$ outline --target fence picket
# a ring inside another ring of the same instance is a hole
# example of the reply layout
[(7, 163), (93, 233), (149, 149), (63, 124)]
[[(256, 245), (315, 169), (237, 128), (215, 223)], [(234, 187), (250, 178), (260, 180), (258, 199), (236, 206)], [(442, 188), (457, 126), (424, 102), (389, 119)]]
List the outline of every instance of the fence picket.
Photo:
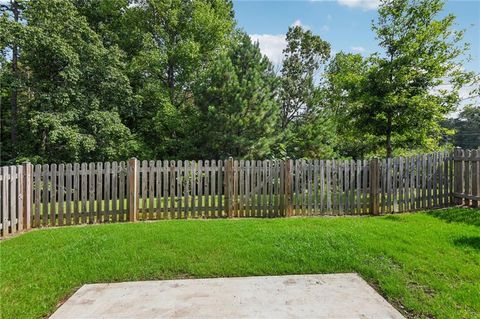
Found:
[(65, 206), (65, 221), (66, 225), (71, 225), (72, 221), (72, 179), (73, 177), (72, 164), (68, 163), (65, 167)]
[(105, 221), (104, 220), (102, 203), (103, 201), (102, 195), (103, 179), (103, 163), (100, 162), (96, 164), (95, 185), (95, 195), (96, 193), (95, 202), (95, 206), (96, 214), (93, 215), (96, 216), (96, 222), (100, 223)]
[(146, 160), (142, 160), (144, 161), (139, 162), (140, 167), (139, 172), (139, 208), (139, 219), (142, 220), (147, 220), (148, 210), (147, 206), (148, 192), (148, 163)]
[(58, 225), (61, 226), (64, 224), (64, 206), (65, 186), (65, 175), (64, 168), (65, 170), (64, 164), (59, 164), (58, 169), (58, 221)]
[(224, 183), (225, 167), (225, 162), (221, 160), (220, 159), (217, 163), (218, 166), (217, 171), (217, 175), (218, 181), (217, 179), (218, 191), (218, 195), (219, 209), (221, 213), (219, 215), (220, 217), (224, 217), (225, 209), (225, 204), (224, 197), (225, 191), (224, 193), (225, 187)]
[(80, 207), (79, 209), (80, 197), (81, 184), (80, 175), (80, 164), (76, 163), (74, 163), (73, 167), (74, 171), (73, 186), (74, 190), (73, 197), (74, 205), (73, 209), (74, 215), (74, 224), (79, 224), (80, 214), (79, 215)]
[(321, 213), (325, 212), (326, 199), (325, 194), (325, 185), (326, 181), (325, 180), (325, 175), (326, 161), (320, 159), (319, 164), (319, 174), (320, 179), (319, 184), (320, 182), (319, 197), (319, 213)]
[(24, 223), (23, 219), (24, 211), (23, 213), (24, 207), (23, 203), (24, 191), (24, 177), (23, 166), (18, 164), (17, 169), (17, 178), (16, 183), (17, 191), (17, 195), (15, 199), (17, 203), (16, 204), (17, 209), (16, 214), (16, 223), (15, 232), (18, 232), (23, 230), (23, 223)]
[(403, 211), (409, 211), (410, 209), (410, 179), (411, 175), (410, 168), (410, 162), (411, 158), (407, 156), (404, 160), (403, 165), (403, 172), (405, 179), (404, 178), (403, 197), (404, 195), (403, 204)]
[[(463, 163), (464, 171), (464, 180), (463, 193), (465, 194), (469, 194), (471, 186), (470, 183), (471, 178), (470, 177), (470, 170), (471, 162), (467, 160), (471, 158), (471, 151), (469, 150), (465, 150), (464, 153), (464, 159)], [(470, 206), (471, 202), (470, 198), (464, 198), (464, 205)]]
[(169, 219), (173, 219), (175, 218), (175, 214), (176, 192), (176, 177), (177, 179), (176, 172), (177, 168), (176, 167), (176, 163), (173, 159), (169, 162), (168, 175), (169, 194), (168, 217)]
[[(388, 179), (387, 178), (387, 160), (385, 159), (380, 161), (379, 162), (379, 163), (381, 171), (380, 176), (381, 174), (381, 178), (380, 182), (381, 186), (380, 207), (381, 214), (388, 213), (387, 208), (387, 199), (388, 195), (387, 194), (387, 183)], [(370, 185), (370, 188), (372, 188), (372, 185)], [(373, 173), (370, 175), (374, 175)]]
[(478, 197), (480, 197), (480, 157), (479, 155), (480, 151), (478, 150), (472, 150), (471, 155), (471, 159), (470, 157), (472, 168), (472, 176), (471, 191), (471, 195), (477, 197), (477, 198), (478, 199), (473, 199), (472, 202), (471, 206), (474, 207), (478, 207), (480, 199)]
[(183, 194), (183, 216), (185, 219), (188, 218), (188, 208), (190, 199), (189, 184), (190, 186), (189, 173), (190, 169), (189, 165), (189, 161), (184, 161), (183, 166), (183, 180), (182, 182), (184, 191)]
[(42, 168), (43, 177), (42, 180), (42, 187), (43, 185), (42, 192), (42, 218), (43, 226), (47, 226), (48, 224), (49, 197), (49, 166), (48, 164), (44, 164)]
[(343, 192), (342, 197), (341, 195), (340, 202), (344, 204), (342, 204), (342, 214), (348, 213), (350, 209), (349, 197), (350, 189), (349, 191), (350, 177), (350, 172), (349, 161), (346, 160), (342, 162), (341, 187)]
[[(204, 199), (205, 197), (204, 203), (205, 217), (209, 218), (213, 216), (211, 215), (210, 196), (210, 161), (205, 159), (204, 164)], [(232, 201), (235, 199), (229, 199)], [(233, 207), (235, 206), (234, 204)]]
[(162, 213), (162, 193), (163, 189), (162, 184), (163, 178), (162, 174), (163, 170), (162, 161), (159, 160), (155, 162), (155, 172), (156, 176), (155, 181), (156, 185), (155, 186), (155, 194), (153, 195), (155, 199), (155, 206), (156, 220), (161, 219)]
[(9, 215), (10, 233), (15, 233), (17, 230), (18, 219), (17, 210), (17, 179), (18, 181), (17, 174), (17, 167), (13, 165), (11, 166), (10, 167), (10, 183), (9, 187), (10, 187), (9, 191), (10, 191), (9, 211)]
[(88, 178), (88, 223), (94, 223), (95, 221), (95, 180), (96, 170), (95, 163), (89, 163), (89, 166), (88, 173), (89, 171)]
[(445, 178), (444, 174), (445, 170), (445, 162), (446, 152), (441, 152), (439, 156), (439, 160), (438, 177), (439, 178), (438, 183), (439, 190), (438, 191), (438, 199), (439, 207), (444, 207), (446, 206), (446, 202), (444, 201), (445, 195), (444, 196), (445, 192), (444, 186), (445, 182), (444, 183)]
[(55, 226), (56, 224), (57, 211), (56, 206), (57, 184), (57, 165), (55, 164), (51, 164), (50, 167), (50, 193), (49, 191), (50, 199), (50, 212), (49, 210), (50, 218), (50, 226)]
[(427, 203), (426, 208), (428, 208), (432, 207), (433, 191), (432, 193), (433, 185), (433, 158), (431, 154), (428, 154), (427, 157)]
[(104, 222), (109, 222), (110, 220), (111, 202), (111, 164), (110, 162), (106, 162), (103, 169), (103, 180), (104, 184), (103, 185), (103, 219)]
[(41, 221), (40, 222), (41, 215), (40, 210), (41, 212), (41, 175), (42, 165), (38, 164), (34, 166), (34, 179), (33, 177), (34, 184), (34, 222), (32, 226), (35, 227), (40, 227)]
[(155, 161), (149, 161), (148, 164), (148, 200), (149, 198), (148, 207), (148, 219), (153, 220), (155, 219), (155, 206), (154, 208), (155, 202), (155, 174), (156, 170)]
[(169, 213), (169, 177), (170, 173), (169, 172), (170, 166), (168, 161), (164, 159), (162, 169), (163, 180), (162, 187), (163, 185), (162, 196), (163, 201), (162, 214), (162, 218), (165, 219), (170, 218)]
[(332, 170), (331, 166), (332, 162), (330, 159), (325, 162), (326, 166), (326, 182), (325, 186), (326, 200), (326, 207), (325, 211), (329, 213), (333, 212), (332, 211), (332, 187), (331, 189), (332, 181)]
[(235, 185), (238, 185), (238, 195), (237, 206), (236, 204), (237, 209), (238, 217), (244, 217), (246, 216), (244, 206), (244, 192), (245, 194), (244, 187), (245, 187), (244, 180), (245, 163), (243, 159), (239, 161), (235, 161), (234, 166), (235, 177), (234, 181)]
[(128, 197), (128, 192), (126, 188), (127, 176), (127, 163), (123, 161), (121, 161), (120, 163), (119, 161), (118, 174), (118, 182), (119, 186), (118, 195), (119, 199), (118, 212), (117, 220), (122, 222), (126, 220), (127, 220), (126, 216), (128, 204), (127, 205), (126, 200)]
[(118, 176), (119, 172), (118, 171), (118, 164), (115, 160), (111, 165), (111, 183), (112, 187), (111, 192), (111, 197), (112, 201), (111, 206), (112, 207), (111, 214), (111, 221), (113, 222), (117, 222), (118, 220), (118, 209), (119, 205), (118, 198), (118, 180), (119, 182)]
[(195, 218), (195, 212), (196, 204), (195, 206), (196, 196), (196, 165), (194, 161), (189, 162), (190, 172), (189, 170), (190, 178), (190, 217)]

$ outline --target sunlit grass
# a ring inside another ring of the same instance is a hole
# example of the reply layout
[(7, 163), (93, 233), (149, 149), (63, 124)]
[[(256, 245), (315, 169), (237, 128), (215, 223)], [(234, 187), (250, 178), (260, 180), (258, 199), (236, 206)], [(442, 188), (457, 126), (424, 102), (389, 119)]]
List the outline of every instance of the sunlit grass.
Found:
[(370, 283), (397, 308), (409, 317), (442, 318), (479, 318), (480, 311), (480, 210), (454, 208), (423, 213), (371, 217), (301, 218), (167, 221), (107, 224), (35, 230), (23, 235), (3, 241), (0, 245), (0, 318), (40, 318), (54, 311), (56, 305), (85, 283), (179, 278), (351, 272), (357, 272)]

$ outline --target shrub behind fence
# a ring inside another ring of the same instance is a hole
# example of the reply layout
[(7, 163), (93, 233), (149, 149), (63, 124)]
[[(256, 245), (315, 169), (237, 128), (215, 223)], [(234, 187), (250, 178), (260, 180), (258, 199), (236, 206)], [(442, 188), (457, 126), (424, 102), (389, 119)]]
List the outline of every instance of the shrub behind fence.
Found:
[(132, 159), (127, 162), (85, 163), (40, 165), (27, 164), (1, 168), (1, 236), (33, 227), (144, 220), (198, 218), (251, 217), (271, 217), (290, 216), (384, 214), (443, 207), (456, 204), (478, 205), (479, 195), (480, 152), (457, 149), (453, 152), (440, 152), (416, 156), (366, 160), (256, 160), (142, 161)]

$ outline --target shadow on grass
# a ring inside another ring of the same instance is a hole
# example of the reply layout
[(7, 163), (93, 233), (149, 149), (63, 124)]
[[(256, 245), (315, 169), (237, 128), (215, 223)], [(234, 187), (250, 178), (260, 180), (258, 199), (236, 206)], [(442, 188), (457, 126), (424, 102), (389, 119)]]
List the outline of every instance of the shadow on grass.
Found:
[(455, 246), (470, 247), (476, 250), (479, 250), (480, 252), (480, 237), (462, 237), (455, 240), (454, 241)]
[(429, 211), (427, 214), (433, 217), (438, 218), (447, 222), (466, 223), (464, 224), (472, 225), (480, 227), (480, 209), (456, 208), (451, 209)]
[(405, 222), (407, 221), (403, 218), (398, 217), (400, 216), (389, 215), (387, 216), (385, 216), (384, 219), (390, 221), (401, 222)]

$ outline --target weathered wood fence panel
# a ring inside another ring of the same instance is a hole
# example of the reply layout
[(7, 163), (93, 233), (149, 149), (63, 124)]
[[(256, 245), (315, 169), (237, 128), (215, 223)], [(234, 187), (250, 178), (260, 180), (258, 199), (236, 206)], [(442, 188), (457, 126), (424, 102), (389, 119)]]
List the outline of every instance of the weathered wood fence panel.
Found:
[(454, 152), (453, 163), (454, 161), (454, 170), (455, 182), (453, 194), (455, 204), (460, 205), (465, 205), (475, 207), (479, 207), (480, 195), (480, 150), (465, 150), (456, 148)]
[[(292, 215), (303, 216), (322, 215), (327, 213), (336, 214), (368, 214), (370, 210), (369, 201), (369, 165), (367, 161), (339, 160), (295, 160), (293, 163), (293, 169), (291, 174), (292, 184), (291, 194), (293, 205)], [(288, 202), (290, 199), (283, 199), (283, 202)], [(284, 170), (285, 175), (290, 173)], [(285, 196), (290, 192), (285, 192)]]
[(4, 236), (34, 227), (145, 220), (198, 218), (263, 217), (333, 215), (385, 214), (444, 207), (454, 204), (477, 206), (480, 199), (480, 151), (456, 149), (453, 153), (448, 151), (409, 157), (363, 160), (245, 160), (153, 161), (139, 161), (133, 158), (127, 162), (86, 163), (9, 166), (0, 169), (0, 187), (1, 203), (0, 234)]
[(394, 213), (421, 210), (421, 209), (445, 207), (451, 204), (451, 192), (452, 178), (450, 172), (452, 169), (452, 154), (449, 152), (439, 152), (439, 153), (420, 155), (406, 158), (400, 157), (389, 159), (385, 159), (381, 161), (381, 177), (380, 182), (381, 186), (380, 205), (380, 209), (382, 213)]
[(1, 167), (0, 172), (0, 237), (5, 236), (29, 229), (31, 226), (30, 216), (31, 212), (31, 191), (32, 181), (31, 183), (32, 173), (31, 164), (25, 164), (23, 165), (16, 165)]
[(31, 222), (34, 227), (45, 226), (57, 226), (87, 223), (96, 223), (120, 221), (127, 220), (127, 196), (128, 192), (127, 173), (127, 164), (123, 162), (114, 162), (110, 163), (98, 163), (35, 165), (33, 172), (31, 200), (31, 208), (32, 212)]

